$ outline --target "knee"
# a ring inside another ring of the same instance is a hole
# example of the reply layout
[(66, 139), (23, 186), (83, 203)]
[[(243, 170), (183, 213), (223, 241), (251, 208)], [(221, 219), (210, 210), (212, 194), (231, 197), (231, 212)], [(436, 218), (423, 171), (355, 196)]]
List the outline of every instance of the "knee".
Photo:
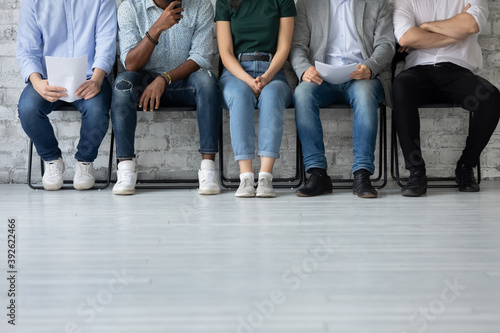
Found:
[(303, 106), (309, 106), (314, 104), (317, 100), (315, 90), (315, 83), (307, 82), (301, 82), (297, 87), (294, 92), (293, 99), (294, 105), (300, 108)]
[(255, 97), (250, 87), (244, 83), (242, 84), (236, 83), (238, 84), (231, 84), (223, 86), (222, 93), (223, 99), (226, 105), (230, 108), (237, 105), (247, 105), (253, 108), (255, 104)]
[(217, 84), (217, 80), (214, 74), (209, 70), (201, 69), (191, 74), (193, 82), (197, 90), (203, 92), (207, 92), (211, 93), (216, 92), (218, 88)]
[(38, 117), (41, 113), (37, 104), (35, 103), (30, 103), (29, 101), (25, 101), (21, 98), (18, 105), (18, 116), (22, 123), (27, 123), (36, 121), (37, 115)]
[(136, 77), (137, 73), (133, 72), (124, 72), (119, 74), (115, 80), (113, 87), (113, 94), (132, 94), (138, 90), (142, 87), (146, 87), (148, 85), (146, 81), (138, 85)]

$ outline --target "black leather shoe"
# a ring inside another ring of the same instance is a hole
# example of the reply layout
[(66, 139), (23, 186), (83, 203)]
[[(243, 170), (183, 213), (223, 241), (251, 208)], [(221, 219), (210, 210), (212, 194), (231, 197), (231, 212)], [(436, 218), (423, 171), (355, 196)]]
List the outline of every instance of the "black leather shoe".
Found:
[(316, 196), (318, 195), (332, 193), (332, 183), (331, 178), (327, 175), (326, 170), (314, 168), (314, 169), (309, 170), (310, 174), (309, 178), (306, 181), (305, 186), (296, 192), (296, 196), (303, 197)]
[(455, 179), (461, 192), (479, 192), (480, 188), (474, 176), (473, 169), (469, 167), (464, 164), (459, 164), (455, 171), (456, 179)]
[(419, 171), (414, 171), (410, 173), (408, 181), (404, 187), (402, 188), (401, 193), (403, 196), (412, 197), (419, 197), (427, 192), (427, 178), (425, 172)]
[(354, 194), (361, 198), (377, 198), (378, 193), (371, 183), (370, 176), (370, 172), (363, 170), (359, 171), (356, 171), (354, 175), (353, 188), (353, 194)]

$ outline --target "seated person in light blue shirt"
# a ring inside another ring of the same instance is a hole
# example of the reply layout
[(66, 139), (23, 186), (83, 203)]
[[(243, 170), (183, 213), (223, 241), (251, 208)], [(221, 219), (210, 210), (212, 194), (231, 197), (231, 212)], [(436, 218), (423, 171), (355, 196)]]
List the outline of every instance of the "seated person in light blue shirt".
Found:
[(221, 124), (221, 110), (216, 77), (209, 71), (214, 50), (214, 11), (210, 0), (184, 0), (181, 7), (180, 1), (160, 0), (126, 0), (121, 3), (118, 12), (120, 59), (127, 71), (118, 75), (114, 85), (111, 113), (113, 129), (115, 134), (118, 163), (117, 182), (113, 189), (113, 194), (126, 195), (134, 193), (137, 174), (134, 159), (135, 155), (134, 142), (138, 107), (145, 111), (153, 111), (162, 106), (197, 106), (198, 121), (200, 138), (201, 167), (198, 174), (200, 183), (199, 194), (216, 194), (220, 192), (215, 170), (215, 155), (218, 150), (218, 136)]
[[(354, 162), (352, 168), (354, 174), (353, 193), (363, 198), (374, 198), (378, 195), (369, 178), (374, 171), (374, 157), (377, 129), (377, 112), (378, 104), (384, 101), (384, 90), (386, 101), (390, 102), (390, 73), (388, 68), (395, 52), (395, 43), (392, 33), (392, 22), (390, 9), (386, 0), (361, 1), (357, 0), (297, 0), (297, 14), (290, 56), (291, 63), (301, 82), (294, 93), (295, 116), (299, 136), (302, 146), (305, 168), (310, 175), (304, 187), (296, 192), (297, 196), (313, 196), (332, 192), (332, 182), (326, 171), (327, 165), (319, 108), (336, 103), (345, 103), (350, 105), (353, 111), (353, 144)], [(334, 66), (357, 64), (357, 70), (350, 75), (351, 80), (341, 84), (332, 84), (323, 80), (314, 65), (316, 61), (325, 62)]]
[(17, 37), (17, 58), (21, 73), (27, 85), (20, 98), (18, 108), (19, 116), (23, 129), (34, 143), (38, 153), (44, 162), (45, 172), (42, 178), (43, 185), (46, 190), (59, 190), (63, 184), (64, 165), (55, 135), (47, 115), (64, 103), (60, 98), (67, 96), (64, 88), (48, 85), (45, 56), (68, 57), (78, 57), (84, 55), (88, 56), (87, 81), (77, 89), (76, 94), (80, 98), (71, 104), (80, 111), (82, 118), (80, 138), (77, 148), (75, 173), (73, 185), (77, 189), (91, 189), (95, 182), (92, 163), (97, 156), (99, 147), (108, 129), (111, 98), (111, 86), (106, 77), (111, 70), (115, 61), (117, 24), (116, 19), (116, 5), (114, 0), (89, 1), (67, 0), (56, 1), (50, 0), (22, 0)]

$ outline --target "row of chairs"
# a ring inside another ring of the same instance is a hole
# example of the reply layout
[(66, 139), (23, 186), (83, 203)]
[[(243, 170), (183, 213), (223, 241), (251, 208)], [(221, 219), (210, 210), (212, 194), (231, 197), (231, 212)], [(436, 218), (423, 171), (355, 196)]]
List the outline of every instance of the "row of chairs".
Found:
[[(386, 105), (380, 103), (379, 108), (380, 112), (379, 121), (379, 156), (378, 161), (377, 174), (373, 181), (376, 187), (380, 189), (386, 186), (388, 180), (387, 153)], [(198, 187), (198, 178), (188, 178), (186, 179), (168, 179), (138, 180), (137, 188), (150, 189), (192, 189)], [(273, 180), (276, 188), (295, 188), (300, 187), (305, 180), (305, 172), (302, 160), (301, 144), (297, 137), (296, 144), (295, 173), (292, 177), (286, 178), (277, 178)], [(219, 177), (221, 185), (225, 188), (237, 188), (239, 185), (239, 179), (235, 178), (231, 178), (225, 175), (224, 156), (223, 130), (221, 125), (219, 140)], [(391, 176), (396, 181), (399, 186), (403, 186), (403, 182), (408, 179), (400, 177), (399, 169), (398, 146), (396, 133), (393, 125), (391, 136)], [(96, 188), (104, 189), (108, 187), (112, 181), (113, 154), (114, 148), (114, 135), (112, 131), (109, 149), (108, 169), (104, 180), (96, 180)], [(41, 185), (34, 184), (32, 179), (33, 153), (33, 143), (30, 139), (28, 167), (28, 177), (27, 182), (30, 188), (35, 189), (43, 189)], [(348, 189), (352, 187), (352, 179), (334, 179), (334, 189)], [(191, 111), (196, 112), (196, 107), (165, 107), (157, 110), (157, 112), (180, 112)], [(348, 105), (339, 104), (341, 105), (331, 105), (325, 108), (332, 111), (350, 109)], [(439, 105), (426, 105), (421, 108), (449, 108), (454, 106), (441, 104)], [(59, 111), (77, 111), (70, 105), (65, 105), (57, 109)], [(456, 187), (456, 184), (440, 184), (428, 186), (430, 187)], [(453, 181), (453, 178), (430, 178), (429, 181)], [(480, 171), (480, 167), (478, 164), (477, 172), (478, 182), (481, 177)], [(42, 160), (40, 158), (41, 170), (42, 176), (44, 171)], [(64, 184), (72, 184), (72, 180), (65, 180)], [(469, 122), (473, 116), (471, 112)], [(294, 109), (287, 109), (288, 112)]]
[[(376, 188), (380, 189), (386, 186), (388, 178), (387, 163), (387, 138), (386, 105), (379, 104), (379, 145), (378, 172), (376, 177), (372, 179)], [(192, 189), (198, 187), (198, 178), (189, 178), (187, 179), (166, 179), (138, 180), (137, 189)], [(288, 178), (274, 178), (273, 185), (277, 188), (299, 188), (306, 179), (306, 173), (303, 167), (301, 145), (297, 135), (296, 143), (295, 174)], [(399, 167), (397, 135), (392, 120), (391, 143), (391, 176), (401, 188), (407, 179), (400, 176)], [(227, 177), (224, 172), (224, 158), (223, 129), (221, 125), (219, 137), (219, 177), (222, 188), (238, 188), (240, 179)], [(111, 131), (107, 176), (105, 180), (97, 180), (97, 188), (106, 189), (111, 182), (112, 167), (113, 163), (114, 135)], [(30, 140), (27, 184), (33, 189), (40, 189), (44, 187), (32, 183), (33, 144)], [(441, 188), (458, 187), (453, 183), (448, 183), (455, 178), (445, 177), (435, 178), (429, 178), (429, 181), (439, 183), (428, 186)], [(406, 54), (397, 53), (392, 62), (392, 80), (404, 61)], [(352, 189), (352, 179), (334, 179), (334, 189)], [(196, 111), (196, 107), (161, 107), (156, 112), (175, 112)], [(336, 104), (324, 108), (332, 111), (350, 109), (350, 105)], [(448, 104), (423, 105), (421, 108), (450, 108), (455, 106)], [(61, 111), (75, 110), (71, 105), (67, 104), (57, 109)], [(480, 165), (477, 166), (477, 177), (479, 183), (481, 178)], [(43, 163), (40, 158), (41, 166), (41, 175), (44, 171)], [(470, 112), (469, 126), (474, 114)], [(71, 180), (66, 180), (64, 184), (72, 184)], [(222, 70), (222, 63), (219, 62), (220, 73)], [(117, 73), (116, 65), (113, 72)], [(293, 111), (292, 108), (285, 111)]]

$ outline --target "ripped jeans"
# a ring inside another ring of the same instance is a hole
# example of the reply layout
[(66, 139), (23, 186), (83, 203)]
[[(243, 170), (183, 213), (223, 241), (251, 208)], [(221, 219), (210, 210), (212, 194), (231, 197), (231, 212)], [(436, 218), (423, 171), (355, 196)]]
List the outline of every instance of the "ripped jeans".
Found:
[[(218, 150), (218, 139), (221, 123), (221, 108), (217, 80), (214, 74), (206, 70), (198, 70), (185, 79), (175, 82), (167, 86), (161, 97), (160, 106), (197, 106), (197, 115), (200, 139), (200, 147), (199, 152), (205, 154), (215, 154)], [(116, 143), (116, 150), (117, 158), (135, 158), (134, 142), (137, 119), (137, 109), (140, 98), (145, 89), (159, 74), (145, 70), (140, 72), (127, 71), (118, 75), (114, 83), (111, 110), (111, 117)]]

